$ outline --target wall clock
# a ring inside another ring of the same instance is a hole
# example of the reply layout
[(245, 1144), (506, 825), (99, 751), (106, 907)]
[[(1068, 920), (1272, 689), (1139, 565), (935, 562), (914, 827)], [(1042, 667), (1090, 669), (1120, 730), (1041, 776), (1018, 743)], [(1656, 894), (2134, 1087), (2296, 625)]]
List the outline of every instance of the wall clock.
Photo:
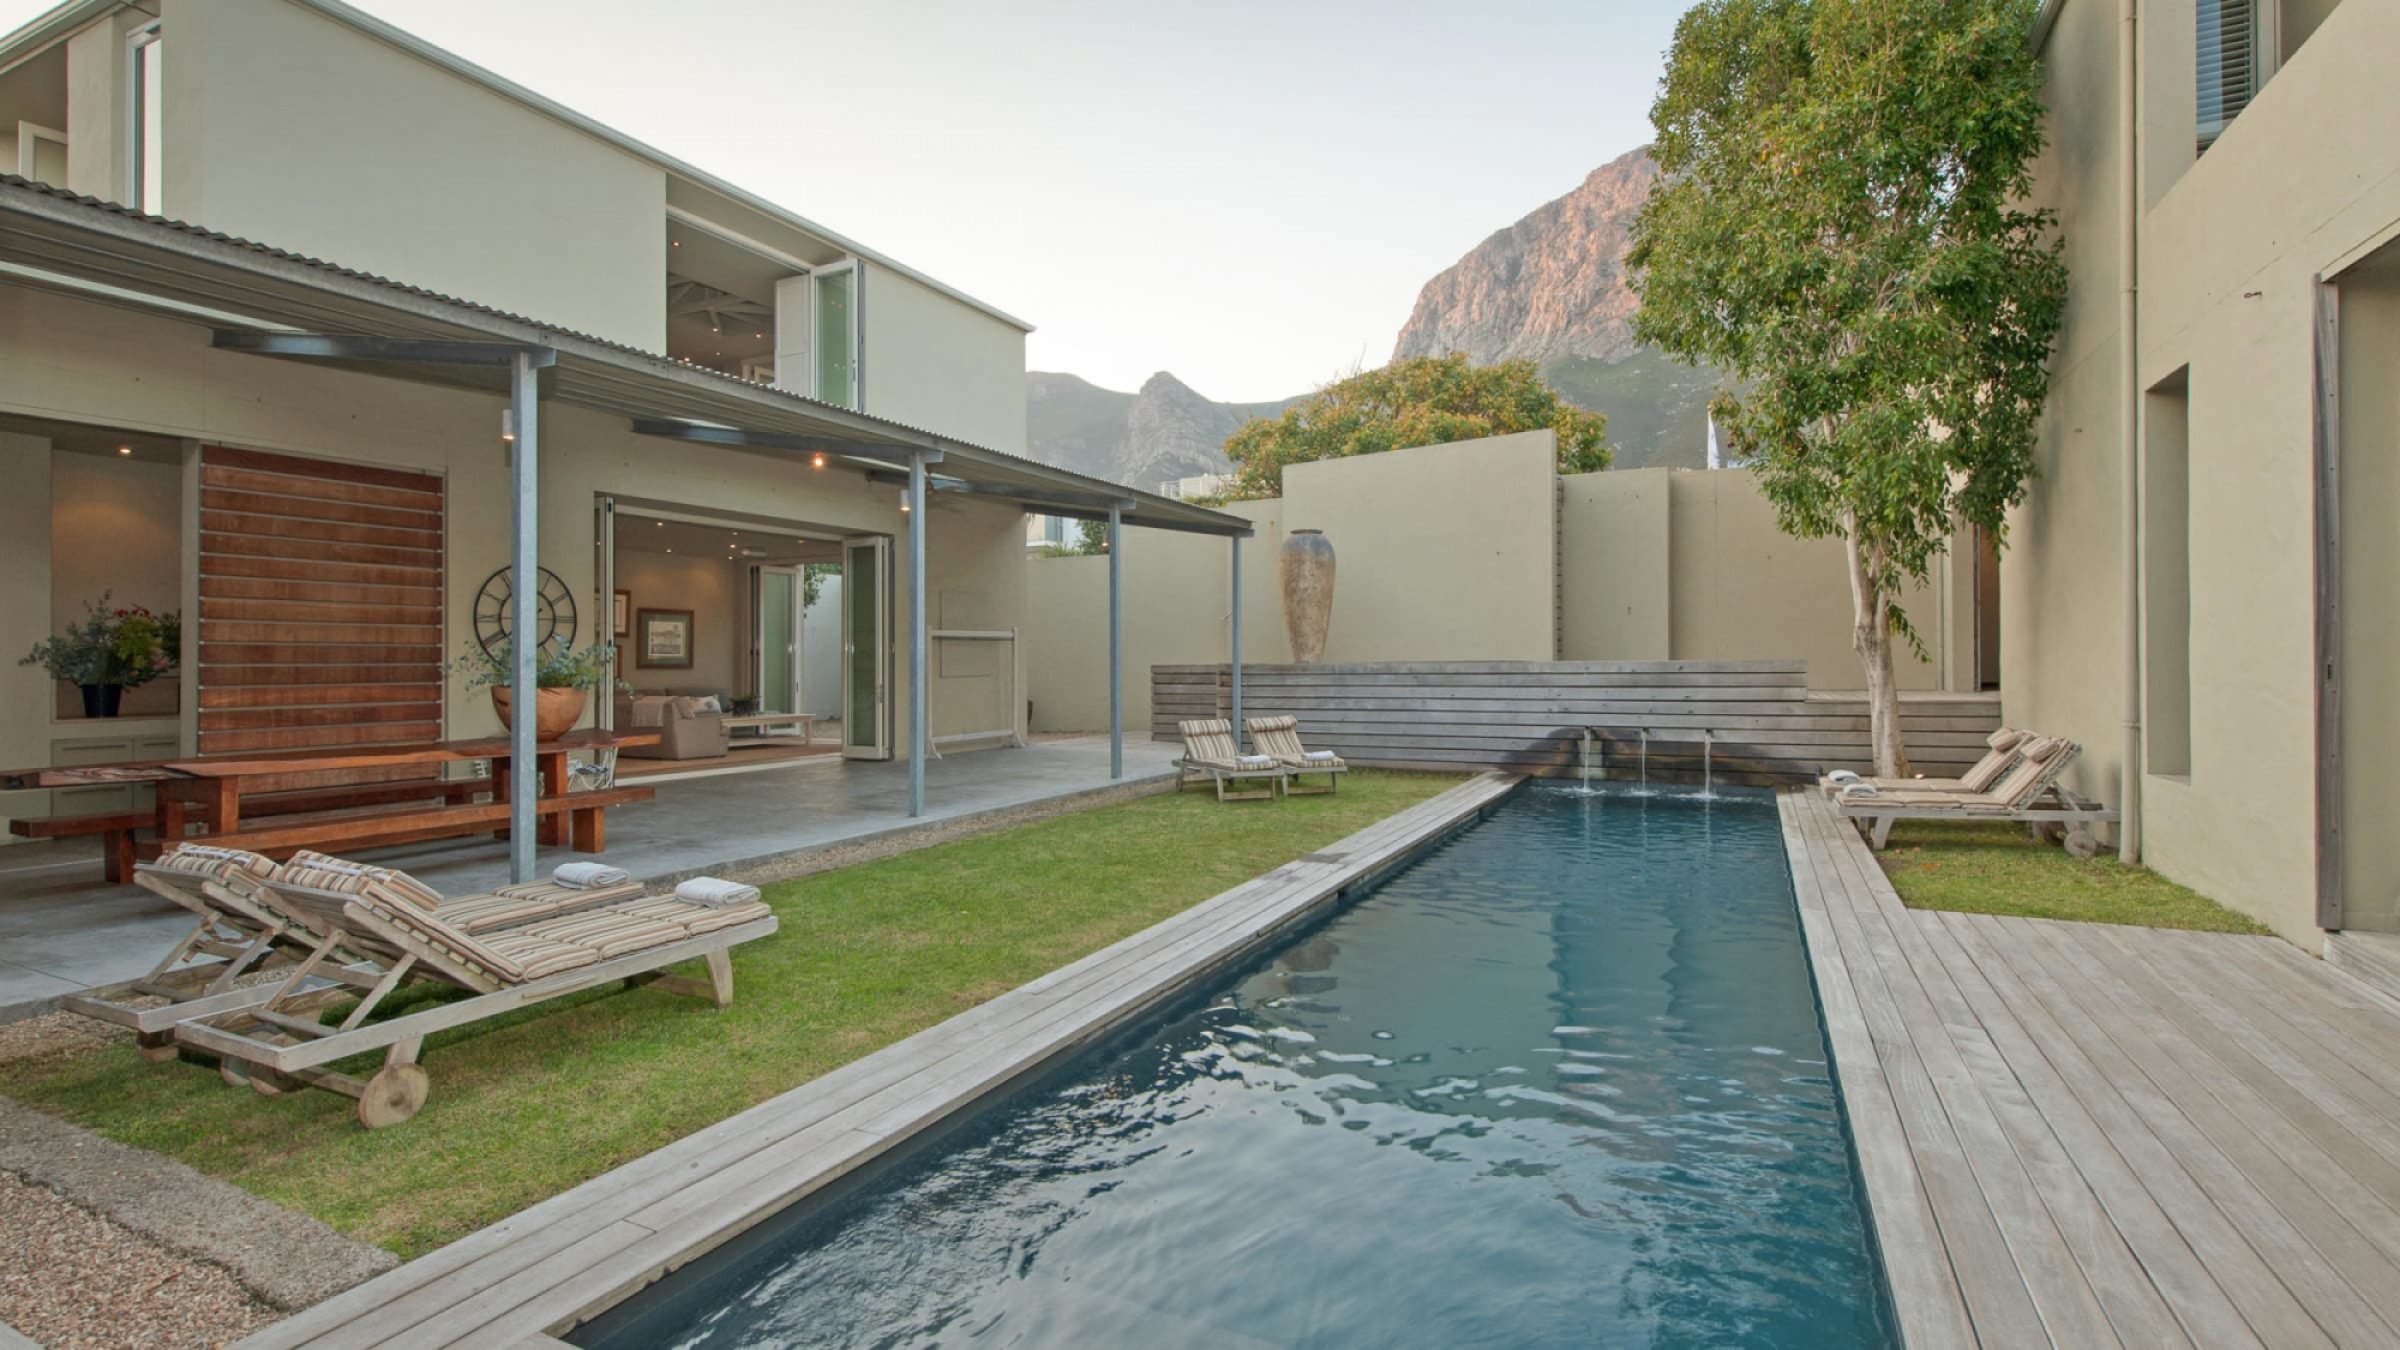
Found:
[[(475, 638), (484, 652), (497, 660), (509, 647), (513, 617), (513, 586), (511, 569), (504, 568), (494, 571), (482, 585), (475, 600), (473, 613)], [(557, 643), (564, 650), (573, 650), (577, 631), (577, 611), (570, 588), (546, 566), (537, 570), (537, 592), (535, 598), (536, 647), (538, 651)]]

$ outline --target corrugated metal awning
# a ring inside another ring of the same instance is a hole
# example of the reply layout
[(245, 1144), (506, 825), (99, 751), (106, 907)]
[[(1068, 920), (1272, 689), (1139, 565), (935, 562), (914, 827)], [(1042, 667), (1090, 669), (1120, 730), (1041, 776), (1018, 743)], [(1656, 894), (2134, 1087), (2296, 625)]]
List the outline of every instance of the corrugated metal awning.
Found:
[[(497, 343), (549, 349), (557, 356), (544, 381), (543, 397), (623, 416), (657, 435), (665, 422), (747, 434), (747, 447), (768, 454), (855, 453), (864, 461), (919, 450), (939, 451), (941, 479), (1045, 513), (1087, 516), (1120, 502), (1126, 524), (1229, 536), (1251, 534), (1250, 521), (803, 397), (659, 355), (303, 256), (71, 194), (12, 175), (0, 175), (0, 281), (57, 288), (222, 329), (394, 339)], [(507, 393), (506, 370), (468, 365), (342, 359), (337, 353), (290, 357), (351, 367), (385, 377)]]

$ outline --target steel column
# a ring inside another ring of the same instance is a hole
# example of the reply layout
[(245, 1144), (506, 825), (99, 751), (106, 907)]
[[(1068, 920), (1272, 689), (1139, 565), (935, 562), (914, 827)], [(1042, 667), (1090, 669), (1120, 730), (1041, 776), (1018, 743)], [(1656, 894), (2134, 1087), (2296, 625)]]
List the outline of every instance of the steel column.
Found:
[(541, 777), (535, 755), (538, 658), (536, 604), (538, 593), (538, 368), (534, 352), (519, 350), (512, 361), (512, 412), (516, 438), (511, 450), (511, 716), (509, 774), (511, 880), (519, 884), (532, 881), (536, 864), (536, 802), (541, 790)]
[(1109, 652), (1109, 710), (1112, 780), (1123, 779), (1123, 720), (1121, 622), (1121, 508), (1113, 504), (1109, 507), (1107, 520)]
[(1230, 651), (1231, 719), (1235, 746), (1241, 749), (1244, 728), (1242, 686), (1242, 537), (1237, 535), (1230, 538), (1231, 560)]
[(909, 812), (912, 817), (923, 816), (925, 807), (925, 764), (928, 741), (928, 672), (926, 596), (927, 472), (924, 454), (911, 456), (909, 478), (910, 657), (909, 662), (910, 689)]

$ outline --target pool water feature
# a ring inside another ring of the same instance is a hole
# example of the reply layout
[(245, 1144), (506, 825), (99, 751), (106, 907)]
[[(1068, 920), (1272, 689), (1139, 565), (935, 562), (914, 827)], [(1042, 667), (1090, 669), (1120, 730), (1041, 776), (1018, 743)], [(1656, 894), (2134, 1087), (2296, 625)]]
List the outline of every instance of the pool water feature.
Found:
[(1874, 1345), (1894, 1343), (1808, 977), (1775, 805), (1768, 793), (1729, 789), (1712, 803), (1534, 785), (1325, 920), (938, 1137), (669, 1279), (576, 1335), (585, 1346), (919, 1345)]

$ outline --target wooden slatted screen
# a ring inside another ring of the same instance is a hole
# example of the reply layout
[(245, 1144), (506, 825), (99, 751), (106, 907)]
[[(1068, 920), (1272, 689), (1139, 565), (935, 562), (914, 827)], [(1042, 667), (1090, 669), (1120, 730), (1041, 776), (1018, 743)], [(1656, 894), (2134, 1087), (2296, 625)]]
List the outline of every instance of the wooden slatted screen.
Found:
[[(442, 610), (444, 591), (444, 479), (435, 475), (209, 446), (201, 452), (198, 746), (203, 755), (279, 750), (348, 748), (439, 740), (442, 732)], [(269, 787), (299, 787), (424, 775), (386, 770), (293, 776)]]
[[(1863, 696), (1809, 692), (1802, 661), (1668, 661), (1248, 665), (1244, 667), (1244, 716), (1294, 715), (1307, 744), (1358, 763), (1431, 769), (1501, 768), (1530, 773), (1572, 773), (1579, 752), (1577, 727), (1604, 727), (1605, 765), (1611, 776), (1631, 776), (1645, 729), (1652, 774), (1696, 778), (1702, 773), (1701, 734), (1714, 736), (1713, 768), (1720, 782), (1805, 781), (1831, 769), (1869, 767), (1868, 716)], [(1930, 774), (1954, 774), (1977, 761), (1999, 720), (1999, 700), (1989, 694), (1904, 693), (1901, 730), (1916, 768)], [(1152, 666), (1153, 738), (1175, 741), (1178, 720), (1230, 716), (1230, 671), (1223, 665)]]

